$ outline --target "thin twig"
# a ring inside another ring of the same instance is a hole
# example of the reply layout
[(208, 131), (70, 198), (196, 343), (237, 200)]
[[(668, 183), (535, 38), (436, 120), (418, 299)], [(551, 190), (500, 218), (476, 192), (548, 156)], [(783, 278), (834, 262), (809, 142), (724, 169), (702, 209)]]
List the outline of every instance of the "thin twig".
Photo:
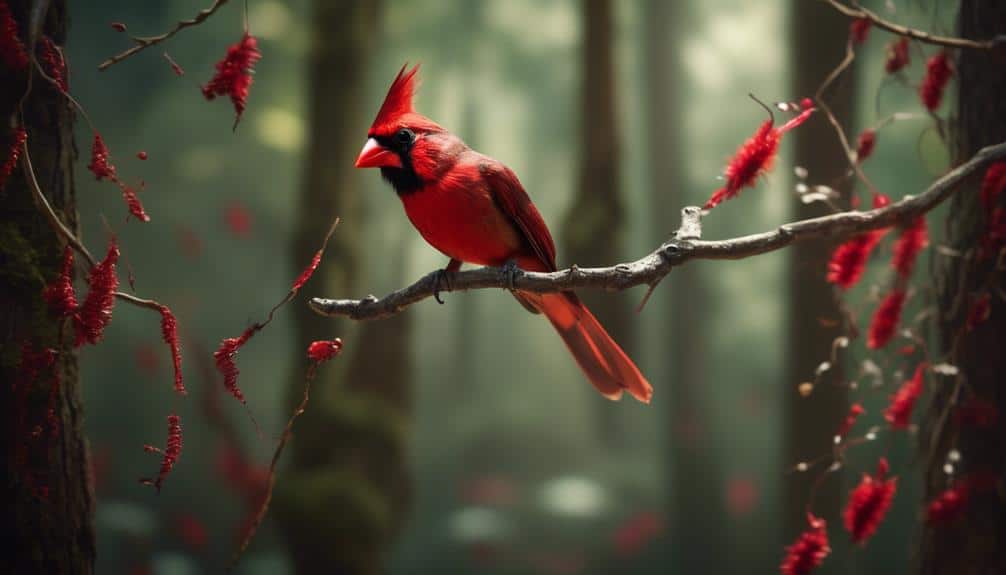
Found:
[[(984, 148), (968, 161), (949, 171), (918, 196), (909, 196), (886, 207), (867, 211), (849, 211), (785, 224), (772, 231), (724, 240), (670, 239), (651, 253), (635, 261), (604, 268), (571, 268), (550, 273), (522, 272), (515, 278), (497, 268), (482, 268), (456, 273), (447, 289), (451, 291), (511, 287), (523, 292), (552, 293), (580, 288), (598, 288), (617, 291), (644, 284), (651, 285), (668, 274), (673, 268), (691, 260), (741, 259), (781, 249), (799, 241), (825, 237), (844, 239), (865, 231), (898, 225), (929, 211), (955, 193), (963, 181), (991, 162), (1006, 157), (1006, 142)], [(314, 311), (322, 315), (363, 320), (381, 319), (395, 315), (407, 307), (432, 296), (439, 289), (437, 271), (428, 274), (411, 285), (379, 299), (373, 296), (360, 300), (315, 298), (308, 303)]]
[(111, 66), (136, 54), (146, 49), (169, 39), (182, 30), (200, 24), (211, 16), (230, 0), (215, 0), (211, 6), (202, 10), (192, 19), (179, 21), (172, 29), (160, 35), (146, 37), (134, 36), (130, 38), (136, 45), (107, 59), (98, 66), (99, 70), (103, 71)]
[(854, 8), (836, 0), (823, 0), (845, 16), (852, 18), (860, 18), (868, 20), (877, 27), (901, 36), (907, 37), (925, 43), (954, 48), (962, 48), (990, 50), (1006, 43), (1006, 36), (1002, 35), (996, 36), (988, 40), (976, 41), (962, 38), (936, 35), (920, 30), (896, 24), (857, 4)]

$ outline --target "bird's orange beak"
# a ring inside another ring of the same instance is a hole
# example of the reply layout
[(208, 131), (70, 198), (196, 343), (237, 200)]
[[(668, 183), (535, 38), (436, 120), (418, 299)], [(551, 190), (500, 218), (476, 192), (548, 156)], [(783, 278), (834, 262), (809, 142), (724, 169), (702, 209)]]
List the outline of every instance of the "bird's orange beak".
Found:
[(355, 168), (384, 167), (402, 167), (401, 160), (398, 154), (381, 146), (374, 138), (369, 138), (360, 153), (355, 164)]

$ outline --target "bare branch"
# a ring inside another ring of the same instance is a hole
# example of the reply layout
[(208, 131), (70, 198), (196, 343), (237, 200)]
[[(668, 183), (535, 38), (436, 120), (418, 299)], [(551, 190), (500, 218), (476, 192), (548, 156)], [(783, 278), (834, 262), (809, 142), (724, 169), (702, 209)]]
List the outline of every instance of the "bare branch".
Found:
[(107, 59), (97, 67), (102, 72), (111, 66), (136, 54), (146, 49), (169, 39), (182, 30), (200, 24), (211, 16), (230, 0), (215, 0), (212, 5), (202, 10), (192, 19), (179, 21), (172, 29), (160, 35), (146, 37), (134, 36), (130, 38), (136, 45)]
[(920, 30), (900, 25), (887, 20), (854, 2), (854, 6), (850, 6), (836, 0), (824, 0), (836, 10), (851, 18), (862, 18), (868, 20), (878, 27), (898, 35), (930, 44), (954, 48), (964, 48), (990, 50), (1006, 43), (1006, 36), (1000, 35), (988, 40), (976, 41), (955, 37), (939, 36)]
[[(843, 239), (865, 231), (897, 225), (930, 211), (958, 190), (962, 182), (992, 161), (1006, 158), (1006, 142), (980, 150), (972, 159), (946, 173), (918, 196), (909, 196), (886, 207), (863, 212), (849, 211), (785, 224), (771, 231), (725, 240), (705, 240), (689, 237), (674, 237), (649, 254), (635, 261), (604, 268), (579, 268), (575, 266), (551, 273), (523, 272), (511, 279), (505, 268), (482, 268), (454, 273), (449, 284), (448, 291), (511, 287), (524, 292), (551, 293), (581, 288), (597, 288), (616, 291), (644, 284), (653, 285), (667, 275), (673, 268), (691, 260), (741, 259), (777, 250), (799, 241), (825, 237)], [(350, 318), (356, 320), (373, 320), (393, 316), (411, 305), (430, 297), (438, 290), (439, 270), (428, 274), (411, 285), (379, 299), (373, 296), (358, 300), (314, 298), (308, 304), (319, 315)]]

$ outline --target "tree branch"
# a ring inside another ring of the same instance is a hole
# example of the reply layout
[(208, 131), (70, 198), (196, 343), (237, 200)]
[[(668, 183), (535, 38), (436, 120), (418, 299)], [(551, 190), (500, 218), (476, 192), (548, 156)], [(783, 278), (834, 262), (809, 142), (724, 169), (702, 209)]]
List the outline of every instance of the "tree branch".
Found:
[(1000, 35), (988, 40), (978, 41), (955, 37), (937, 36), (924, 31), (900, 25), (887, 20), (854, 2), (852, 7), (836, 0), (824, 0), (836, 10), (851, 18), (860, 18), (868, 20), (876, 26), (895, 34), (930, 44), (954, 48), (964, 48), (990, 50), (1006, 43), (1006, 36)]
[[(635, 261), (602, 268), (579, 268), (575, 266), (551, 273), (521, 272), (512, 278), (505, 268), (484, 268), (452, 273), (445, 291), (461, 291), (492, 288), (511, 288), (525, 292), (551, 293), (581, 288), (597, 288), (616, 291), (644, 284), (652, 286), (664, 278), (673, 268), (691, 260), (741, 259), (777, 250), (799, 241), (825, 237), (843, 239), (862, 232), (896, 225), (928, 212), (955, 193), (963, 181), (991, 162), (1006, 158), (1006, 142), (981, 150), (968, 161), (949, 171), (918, 196), (909, 196), (886, 207), (863, 212), (850, 211), (784, 224), (771, 231), (725, 240), (700, 240), (695, 207), (685, 208), (682, 228), (670, 239), (651, 253)], [(438, 281), (440, 270), (430, 273), (408, 286), (379, 299), (373, 296), (360, 300), (314, 298), (308, 303), (317, 314), (334, 317), (348, 317), (355, 320), (373, 320), (393, 316), (409, 306), (432, 296), (446, 282)]]
[(230, 0), (215, 0), (212, 5), (202, 10), (194, 17), (188, 20), (179, 21), (174, 28), (160, 35), (147, 37), (131, 36), (134, 46), (107, 59), (98, 66), (99, 71), (103, 71), (113, 65), (134, 55), (139, 52), (169, 39), (183, 29), (200, 24), (211, 16)]

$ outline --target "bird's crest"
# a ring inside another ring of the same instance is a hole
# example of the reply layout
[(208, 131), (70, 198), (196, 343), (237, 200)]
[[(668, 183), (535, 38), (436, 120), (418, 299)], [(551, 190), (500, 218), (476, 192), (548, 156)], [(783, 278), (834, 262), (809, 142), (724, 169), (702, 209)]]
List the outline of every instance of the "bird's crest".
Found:
[(413, 112), (413, 96), (418, 84), (417, 74), (419, 69), (418, 64), (406, 72), (407, 63), (401, 69), (390, 87), (385, 99), (371, 127), (371, 132), (380, 132), (381, 127), (395, 122), (402, 116)]

